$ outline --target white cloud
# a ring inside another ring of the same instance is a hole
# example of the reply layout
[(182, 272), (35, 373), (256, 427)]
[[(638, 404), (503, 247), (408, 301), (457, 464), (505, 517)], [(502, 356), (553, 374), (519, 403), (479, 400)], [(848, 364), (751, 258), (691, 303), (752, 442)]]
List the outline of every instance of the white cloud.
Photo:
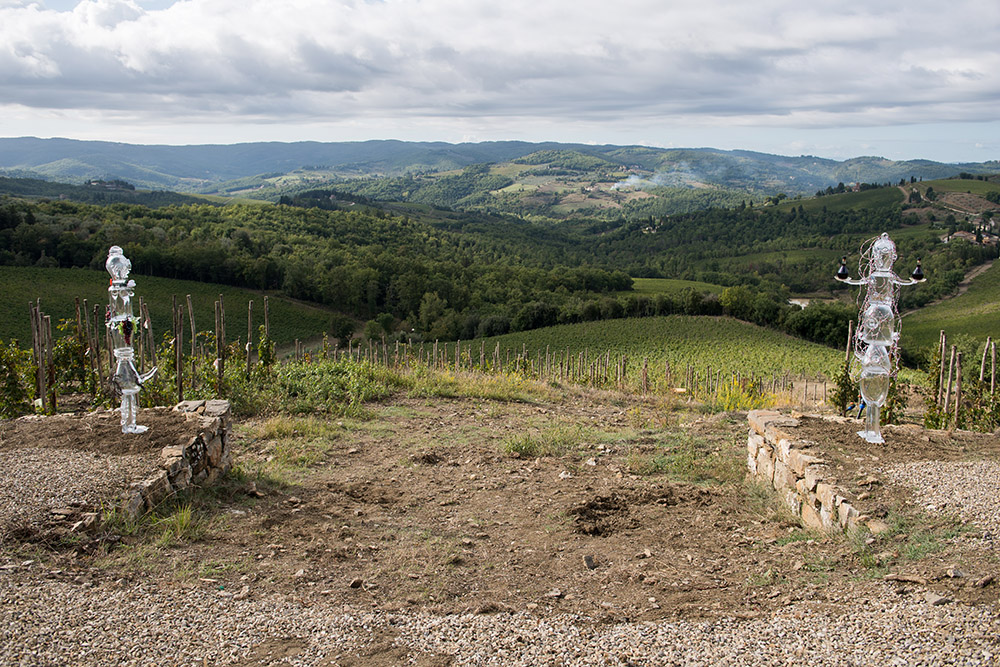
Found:
[(700, 126), (828, 127), (993, 120), (1000, 95), (999, 3), (977, 0), (956, 0), (943, 12), (939, 3), (917, 0), (904, 7), (879, 1), (857, 6), (826, 0), (804, 3), (794, 0), (667, 2), (659, 0), (474, 2), (469, 0), (295, 0), (280, 3), (269, 0), (80, 0), (74, 8), (0, 0), (0, 103), (42, 110), (76, 108), (138, 122), (271, 123), (369, 122), (376, 117), (391, 126), (462, 122), (474, 136), (499, 118), (536, 124), (647, 123)]

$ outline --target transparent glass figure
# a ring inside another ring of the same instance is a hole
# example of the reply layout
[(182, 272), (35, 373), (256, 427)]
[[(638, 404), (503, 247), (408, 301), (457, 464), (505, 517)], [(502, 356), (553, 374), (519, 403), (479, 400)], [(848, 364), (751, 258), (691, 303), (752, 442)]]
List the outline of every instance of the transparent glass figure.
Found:
[(125, 257), (121, 248), (117, 246), (111, 246), (105, 266), (111, 277), (109, 289), (109, 302), (106, 315), (106, 324), (112, 339), (113, 352), (116, 362), (116, 370), (112, 379), (121, 394), (121, 405), (120, 409), (122, 433), (144, 433), (149, 427), (136, 424), (138, 406), (137, 395), (142, 385), (154, 375), (157, 369), (153, 368), (145, 374), (139, 374), (134, 363), (133, 339), (138, 330), (139, 323), (132, 310), (132, 298), (134, 294), (135, 282), (127, 278), (131, 270), (131, 262)]
[(859, 265), (863, 277), (856, 280), (849, 277), (845, 257), (835, 278), (842, 282), (863, 287), (863, 300), (859, 311), (860, 315), (855, 337), (855, 359), (861, 366), (859, 384), (865, 411), (865, 428), (857, 434), (870, 443), (884, 443), (880, 428), (880, 409), (885, 403), (892, 378), (895, 374), (898, 356), (899, 318), (897, 307), (899, 287), (925, 281), (919, 262), (910, 279), (902, 279), (891, 270), (897, 256), (896, 247), (886, 233), (865, 243)]

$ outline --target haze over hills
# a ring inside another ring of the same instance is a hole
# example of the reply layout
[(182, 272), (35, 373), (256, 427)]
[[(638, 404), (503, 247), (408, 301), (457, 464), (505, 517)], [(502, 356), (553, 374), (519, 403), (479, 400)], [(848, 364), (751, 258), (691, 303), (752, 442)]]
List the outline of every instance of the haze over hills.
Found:
[[(92, 179), (123, 179), (142, 188), (209, 193), (259, 188), (278, 176), (306, 171), (310, 174), (303, 182), (333, 181), (374, 176), (393, 177), (457, 170), (473, 165), (499, 165), (550, 152), (588, 157), (590, 164), (565, 167), (580, 172), (599, 169), (608, 174), (622, 174), (622, 186), (642, 188), (666, 187), (696, 189), (718, 189), (766, 196), (779, 193), (809, 195), (827, 187), (850, 182), (884, 183), (912, 177), (925, 179), (951, 177), (961, 171), (978, 174), (1000, 172), (1000, 162), (950, 164), (923, 160), (895, 161), (877, 157), (861, 157), (840, 161), (810, 156), (791, 157), (745, 151), (727, 151), (708, 148), (672, 149), (637, 146), (594, 145), (506, 141), (477, 143), (409, 142), (390, 140), (328, 143), (312, 142), (285, 143), (269, 142), (226, 145), (148, 145), (24, 137), (0, 139), (0, 169), (8, 174), (79, 183)], [(552, 166), (552, 160), (527, 159), (528, 164)]]

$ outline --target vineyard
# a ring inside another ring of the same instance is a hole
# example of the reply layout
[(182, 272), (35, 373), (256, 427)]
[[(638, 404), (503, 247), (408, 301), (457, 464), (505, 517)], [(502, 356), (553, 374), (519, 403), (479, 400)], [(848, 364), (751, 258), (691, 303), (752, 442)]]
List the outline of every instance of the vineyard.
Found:
[[(25, 345), (32, 339), (27, 304), (41, 298), (41, 307), (55, 322), (75, 317), (74, 299), (86, 300), (91, 308), (98, 304), (102, 319), (107, 299), (108, 275), (106, 271), (49, 268), (0, 266), (0, 283), (5, 287), (0, 294), (0, 341), (15, 339)], [(213, 318), (213, 303), (222, 295), (231, 312), (245, 312), (251, 299), (257, 304), (258, 324), (262, 324), (263, 293), (228, 286), (185, 280), (178, 280), (133, 274), (137, 284), (137, 296), (147, 303), (154, 332), (169, 328), (171, 320), (170, 306), (173, 295), (185, 300), (186, 295), (191, 295), (196, 323), (200, 327), (209, 328)], [(307, 339), (328, 328), (332, 311), (277, 296), (270, 296), (270, 331), (272, 339), (279, 346), (293, 343), (295, 339)]]

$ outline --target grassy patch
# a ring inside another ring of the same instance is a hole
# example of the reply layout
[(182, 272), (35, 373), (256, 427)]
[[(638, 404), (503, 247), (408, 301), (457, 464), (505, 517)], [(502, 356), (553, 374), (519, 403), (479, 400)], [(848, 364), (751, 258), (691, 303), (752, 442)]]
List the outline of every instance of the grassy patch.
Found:
[(934, 523), (928, 523), (924, 518), (907, 515), (895, 510), (889, 512), (882, 520), (887, 528), (874, 535), (866, 526), (853, 531), (848, 537), (851, 547), (861, 566), (867, 570), (886, 570), (892, 562), (903, 561), (918, 561), (929, 555), (945, 550), (952, 539), (972, 529), (962, 523), (957, 519), (947, 519)]
[(685, 433), (669, 432), (660, 435), (651, 450), (648, 446), (632, 443), (626, 456), (626, 465), (630, 472), (641, 475), (664, 475), (675, 481), (698, 483), (712, 482), (722, 484), (739, 482), (744, 476), (742, 461), (723, 448), (716, 447), (704, 440)]
[(503, 444), (503, 449), (506, 453), (523, 458), (552, 457), (558, 457), (576, 450), (584, 440), (586, 431), (580, 426), (559, 425), (545, 430), (537, 434), (520, 434), (506, 439)]
[(278, 416), (267, 419), (252, 428), (253, 437), (266, 443), (261, 453), (269, 459), (265, 462), (293, 468), (309, 467), (324, 459), (339, 438), (343, 429), (334, 422), (312, 416), (306, 417)]

